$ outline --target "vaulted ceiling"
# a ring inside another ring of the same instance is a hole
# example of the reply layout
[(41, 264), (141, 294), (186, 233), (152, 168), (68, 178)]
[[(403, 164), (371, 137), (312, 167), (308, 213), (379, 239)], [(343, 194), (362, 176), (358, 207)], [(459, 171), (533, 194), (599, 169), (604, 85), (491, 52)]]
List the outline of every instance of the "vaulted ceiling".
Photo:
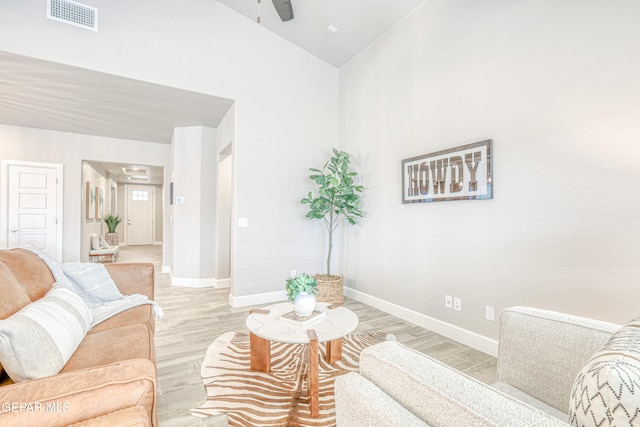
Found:
[[(11, 125), (117, 138), (164, 143), (171, 143), (173, 128), (198, 125), (216, 127), (234, 100), (226, 99), (129, 79), (0, 51), (0, 123)], [(270, 0), (210, 0), (218, 1), (262, 26), (338, 68), (402, 20), (426, 0), (292, 0), (294, 19), (283, 23)]]
[(339, 68), (354, 56), (396, 25), (420, 6), (426, 2), (425, 0), (291, 0), (294, 16), (290, 21), (282, 22), (270, 0), (217, 0), (256, 22), (259, 15), (261, 25), (334, 66)]

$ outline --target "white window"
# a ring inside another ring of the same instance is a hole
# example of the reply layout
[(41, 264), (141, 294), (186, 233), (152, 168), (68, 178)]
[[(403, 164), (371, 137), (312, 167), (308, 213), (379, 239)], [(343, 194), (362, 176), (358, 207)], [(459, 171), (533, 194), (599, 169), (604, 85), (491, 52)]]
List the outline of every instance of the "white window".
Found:
[(148, 201), (148, 191), (140, 190), (133, 190), (132, 193), (132, 200), (135, 201)]

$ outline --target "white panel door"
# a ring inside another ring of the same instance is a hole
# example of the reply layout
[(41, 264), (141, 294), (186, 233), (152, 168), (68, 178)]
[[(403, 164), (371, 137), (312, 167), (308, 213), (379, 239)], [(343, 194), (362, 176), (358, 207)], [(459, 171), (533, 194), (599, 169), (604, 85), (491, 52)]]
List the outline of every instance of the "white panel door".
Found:
[(43, 250), (59, 261), (61, 257), (59, 241), (60, 237), (58, 231), (58, 216), (61, 200), (59, 196), (58, 174), (59, 164), (52, 167), (26, 166), (18, 164), (8, 164), (6, 170), (8, 193), (7, 220), (6, 226), (7, 234), (7, 248), (13, 248), (31, 245)]
[(140, 186), (127, 186), (127, 216), (126, 231), (127, 235), (126, 240), (126, 245), (150, 245), (154, 243), (153, 229), (154, 209), (154, 187)]

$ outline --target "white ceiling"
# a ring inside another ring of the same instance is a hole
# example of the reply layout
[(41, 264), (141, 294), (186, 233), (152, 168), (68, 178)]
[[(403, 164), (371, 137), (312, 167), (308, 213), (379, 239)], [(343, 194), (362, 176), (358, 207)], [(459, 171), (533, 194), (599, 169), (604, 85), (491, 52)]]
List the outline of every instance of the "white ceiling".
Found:
[[(112, 180), (119, 183), (128, 184), (153, 185), (162, 185), (164, 181), (164, 167), (151, 166), (139, 164), (126, 164), (105, 162), (87, 161), (87, 163), (93, 167), (98, 169), (102, 168), (109, 176)], [(137, 175), (146, 175), (148, 180), (130, 180), (125, 172), (125, 168), (131, 174), (130, 170), (142, 171), (141, 173), (137, 172), (133, 172)]]
[(125, 78), (8, 53), (0, 52), (0, 123), (18, 126), (109, 137), (170, 144), (174, 127), (199, 126), (216, 127), (234, 101), (231, 100)]
[[(216, 127), (234, 101), (232, 100), (124, 78), (0, 51), (0, 124), (125, 139), (163, 143), (171, 143), (174, 127), (197, 126)], [(262, 26), (335, 66), (340, 67), (423, 4), (426, 0), (292, 0), (294, 20), (282, 22), (270, 0), (217, 0), (255, 22), (259, 14)], [(106, 170), (145, 165), (119, 165), (101, 164)], [(338, 30), (333, 32), (328, 29), (330, 24)], [(162, 173), (153, 170), (154, 177)]]
[[(427, 1), (425, 0), (291, 0), (295, 19), (283, 23), (270, 0), (217, 0), (255, 22), (259, 14), (261, 25), (332, 65), (339, 68)], [(337, 31), (333, 32), (328, 29), (329, 25), (336, 27)]]

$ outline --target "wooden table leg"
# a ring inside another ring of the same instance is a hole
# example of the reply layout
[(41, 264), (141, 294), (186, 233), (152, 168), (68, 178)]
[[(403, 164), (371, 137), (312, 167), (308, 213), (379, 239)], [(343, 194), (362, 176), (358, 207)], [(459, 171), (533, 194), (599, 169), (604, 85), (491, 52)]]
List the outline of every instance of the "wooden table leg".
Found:
[(340, 338), (335, 340), (326, 342), (326, 360), (330, 365), (341, 359), (342, 355), (342, 338)]
[(251, 370), (266, 372), (270, 372), (271, 363), (270, 346), (270, 341), (257, 336), (250, 332), (250, 362)]
[(319, 356), (318, 339), (314, 329), (307, 330), (310, 342), (309, 345), (309, 389), (310, 411), (311, 417), (316, 418), (319, 416), (319, 381), (318, 374)]

